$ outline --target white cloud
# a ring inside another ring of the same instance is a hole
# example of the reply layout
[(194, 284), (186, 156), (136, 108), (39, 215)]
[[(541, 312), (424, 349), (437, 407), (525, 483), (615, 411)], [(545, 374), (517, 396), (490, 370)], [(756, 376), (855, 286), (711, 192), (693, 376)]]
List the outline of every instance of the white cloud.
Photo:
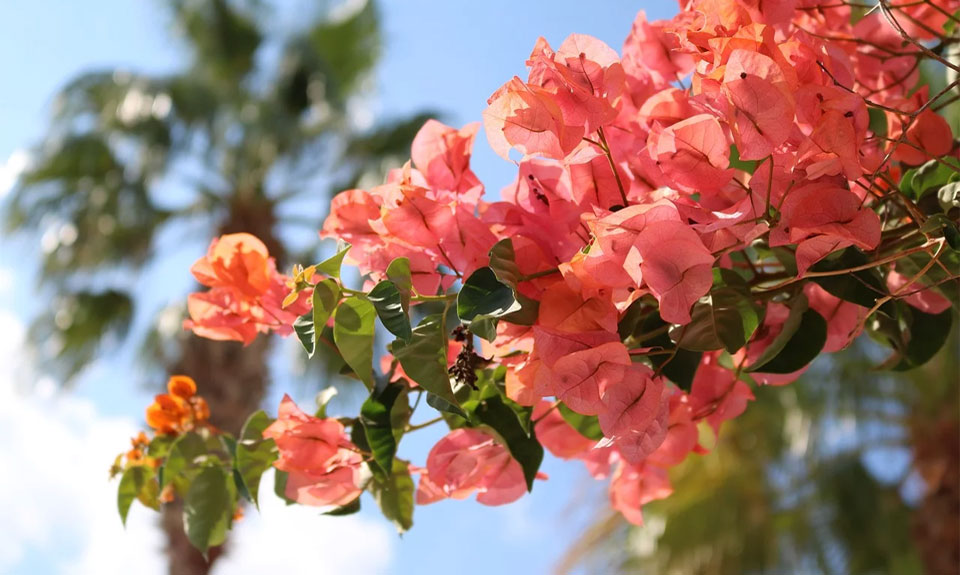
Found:
[[(116, 482), (108, 482), (108, 469), (115, 455), (126, 448), (128, 440), (138, 429), (135, 417), (104, 417), (91, 400), (60, 391), (49, 381), (31, 386), (18, 385), (25, 373), (17, 364), (24, 338), (24, 326), (11, 314), (0, 307), (0, 439), (0, 507), (3, 511), (3, 535), (0, 539), (0, 573), (13, 575), (42, 572), (63, 575), (97, 574), (102, 575), (160, 575), (166, 571), (162, 535), (157, 526), (158, 515), (135, 503), (124, 530), (116, 511)], [(318, 510), (298, 507), (285, 508), (272, 494), (272, 474), (262, 487), (265, 497), (261, 516), (250, 508), (245, 519), (235, 527), (231, 553), (220, 561), (215, 573), (237, 575), (273, 572), (322, 574), (349, 573), (372, 575), (385, 572), (397, 537), (387, 522), (361, 516), (335, 518), (319, 516)], [(131, 415), (143, 407), (131, 407)]]
[(2, 198), (12, 190), (22, 172), (30, 167), (31, 159), (29, 153), (21, 148), (12, 153), (0, 167), (0, 198)]
[(233, 535), (231, 552), (217, 563), (214, 571), (215, 575), (246, 573), (255, 574), (279, 572), (291, 575), (332, 575), (346, 573), (353, 575), (373, 575), (387, 572), (395, 543), (398, 539), (395, 530), (384, 520), (362, 516), (338, 517), (323, 516), (318, 509), (304, 506), (287, 506), (273, 494), (273, 474), (267, 474), (260, 488), (261, 504), (259, 515), (255, 509), (247, 509), (245, 517)]

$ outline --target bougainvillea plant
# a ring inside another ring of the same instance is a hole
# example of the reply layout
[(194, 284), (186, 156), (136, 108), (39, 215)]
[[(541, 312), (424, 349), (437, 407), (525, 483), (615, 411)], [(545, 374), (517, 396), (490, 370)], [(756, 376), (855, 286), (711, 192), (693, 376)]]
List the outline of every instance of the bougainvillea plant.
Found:
[[(456, 129), (429, 120), (412, 143), (411, 161), (372, 190), (352, 189), (335, 196), (320, 235), (340, 242), (334, 257), (282, 276), (263, 243), (249, 234), (217, 238), (191, 271), (210, 290), (190, 295), (188, 328), (201, 337), (249, 343), (267, 333), (296, 334), (308, 354), (327, 345), (370, 392), (356, 417), (327, 417), (324, 392), (313, 415), (284, 398), (276, 418), (257, 411), (236, 439), (206, 424), (208, 411), (189, 377), (175, 377), (146, 413), (154, 437), (140, 435), (117, 464), (121, 516), (135, 499), (151, 507), (182, 497), (187, 536), (202, 551), (223, 541), (243, 499), (257, 503), (261, 474), (274, 467), (277, 495), (292, 503), (325, 507), (334, 515), (355, 511), (365, 490), (401, 531), (410, 528), (415, 505), (472, 497), (486, 506), (514, 502), (535, 486), (545, 449), (558, 458), (580, 460), (597, 480), (609, 478), (610, 503), (630, 521), (639, 524), (644, 503), (671, 495), (668, 470), (693, 454), (705, 455), (724, 422), (742, 414), (760, 386), (790, 384), (820, 354), (840, 351), (863, 333), (892, 349), (882, 368), (904, 371), (925, 363), (945, 343), (953, 320), (960, 269), (960, 160), (951, 127), (939, 112), (959, 98), (956, 53), (960, 0), (767, 0), (684, 0), (676, 18), (651, 23), (640, 12), (620, 54), (595, 38), (573, 34), (555, 49), (541, 37), (527, 60), (528, 78), (512, 78), (489, 98), (482, 125), (494, 150), (517, 163), (517, 178), (490, 202), (469, 163), (479, 123)], [(396, 458), (404, 434), (432, 424), (449, 426), (450, 432), (416, 462)], [(340, 274), (344, 264), (358, 267), (363, 285), (348, 286)], [(945, 88), (932, 91), (920, 72), (947, 76)], [(378, 322), (393, 340), (383, 349), (374, 349)], [(438, 412), (432, 418), (411, 414), (419, 408)]]

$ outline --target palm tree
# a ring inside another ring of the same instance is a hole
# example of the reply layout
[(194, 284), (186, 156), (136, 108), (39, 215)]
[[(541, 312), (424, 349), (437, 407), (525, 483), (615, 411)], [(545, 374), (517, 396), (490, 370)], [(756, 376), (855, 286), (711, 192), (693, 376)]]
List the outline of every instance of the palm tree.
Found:
[[(86, 73), (69, 81), (58, 95), (50, 132), (34, 153), (32, 168), (22, 176), (6, 207), (7, 231), (29, 233), (44, 227), (41, 281), (53, 304), (31, 329), (41, 364), (57, 370), (62, 381), (70, 381), (88, 362), (126, 339), (137, 297), (132, 288), (139, 272), (166, 253), (156, 238), (164, 229), (187, 229), (203, 240), (220, 234), (243, 231), (258, 235), (281, 264), (289, 252), (279, 233), (283, 225), (319, 227), (321, 219), (285, 216), (284, 206), (307, 193), (317, 202), (404, 157), (423, 115), (361, 133), (350, 116), (377, 60), (380, 43), (378, 13), (372, 2), (333, 17), (321, 14), (293, 33), (279, 33), (270, 28), (272, 7), (257, 0), (170, 0), (165, 6), (190, 55), (189, 65), (172, 75), (151, 75), (108, 70)], [(235, 433), (263, 398), (268, 378), (268, 341), (262, 337), (246, 349), (235, 343), (219, 343), (183, 334), (171, 345), (153, 348), (144, 358), (160, 362), (171, 373), (188, 373), (200, 382), (217, 426)], [(167, 506), (163, 523), (169, 539), (170, 574), (206, 574), (220, 550), (212, 550), (209, 563), (186, 542), (176, 504)]]
[(788, 387), (757, 389), (757, 398), (742, 416), (724, 424), (716, 449), (706, 456), (691, 456), (670, 474), (676, 491), (667, 499), (649, 504), (644, 510), (646, 526), (630, 527), (616, 513), (598, 518), (562, 561), (558, 572), (570, 573), (575, 565), (586, 567), (585, 572), (727, 575), (779, 573), (830, 574), (957, 574), (960, 561), (957, 536), (960, 513), (960, 426), (956, 329), (950, 342), (931, 362), (913, 371), (894, 375), (871, 369), (884, 353), (862, 338), (850, 349), (815, 363), (810, 372)]

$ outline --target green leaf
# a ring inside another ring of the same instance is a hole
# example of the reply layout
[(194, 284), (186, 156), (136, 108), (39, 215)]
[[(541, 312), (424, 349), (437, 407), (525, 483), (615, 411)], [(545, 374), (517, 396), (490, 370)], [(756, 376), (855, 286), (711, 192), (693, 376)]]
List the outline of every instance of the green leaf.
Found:
[(409, 311), (410, 301), (413, 289), (412, 279), (409, 259), (405, 257), (400, 257), (393, 260), (387, 267), (386, 272), (388, 280), (392, 282), (401, 295), (401, 301), (404, 312)]
[(147, 448), (146, 454), (151, 457), (163, 459), (167, 456), (176, 438), (174, 435), (156, 435), (150, 442)]
[(960, 181), (956, 182), (953, 182), (942, 187), (938, 192), (938, 200), (944, 212), (948, 212), (953, 209), (960, 208)]
[(191, 483), (184, 502), (183, 521), (185, 533), (192, 545), (204, 554), (212, 547), (222, 544), (232, 521), (236, 493), (233, 481), (219, 465), (212, 465), (204, 468)]
[(297, 318), (293, 323), (293, 327), (299, 341), (306, 352), (307, 352), (308, 358), (312, 358), (316, 349), (316, 337), (312, 311), (307, 313)]
[(263, 473), (270, 469), (278, 457), (277, 447), (272, 439), (263, 439), (263, 432), (273, 421), (262, 409), (251, 415), (244, 424), (236, 450), (236, 468), (253, 503), (259, 508), (258, 499), (259, 486)]
[(275, 468), (274, 493), (288, 505), (294, 505), (296, 502), (288, 498), (285, 493), (288, 477), (288, 473)]
[(453, 403), (434, 394), (428, 392), (426, 400), (427, 404), (443, 414), (452, 414), (460, 417), (465, 420), (469, 418), (468, 414), (456, 403)]
[(809, 308), (809, 301), (801, 294), (793, 300), (789, 315), (780, 332), (755, 362), (744, 371), (783, 374), (792, 373), (804, 367), (819, 355), (827, 339), (827, 323), (821, 315)]
[(334, 340), (344, 360), (371, 391), (374, 387), (373, 368), (372, 368), (376, 310), (371, 302), (361, 297), (352, 297), (343, 301), (338, 307), (334, 315), (334, 326), (333, 330)]
[[(810, 278), (833, 296), (856, 304), (864, 307), (871, 308), (879, 298), (887, 294), (885, 282), (877, 268), (868, 268), (856, 272), (829, 276)], [(854, 247), (849, 247), (838, 255), (831, 256), (813, 265), (810, 270), (816, 272), (838, 271), (868, 264), (870, 260), (863, 252)]]
[(949, 157), (944, 158), (932, 160), (913, 170), (913, 174), (908, 183), (902, 182), (908, 178), (905, 174), (901, 184), (901, 190), (917, 202), (926, 195), (939, 189), (949, 183), (952, 177), (960, 168), (960, 161)]
[(338, 279), (340, 278), (342, 263), (345, 256), (351, 247), (350, 243), (340, 242), (337, 247), (337, 251), (334, 255), (320, 263), (316, 264), (316, 270), (322, 274)]
[(729, 161), (730, 167), (746, 172), (750, 174), (754, 174), (757, 167), (757, 161), (753, 160), (749, 161), (745, 161), (740, 159), (738, 148), (734, 145), (730, 145)]
[(457, 309), (458, 317), (467, 325), (479, 316), (495, 318), (520, 310), (520, 305), (516, 299), (512, 288), (498, 279), (493, 269), (485, 267), (477, 270), (464, 282), (457, 298)]
[[(654, 367), (680, 388), (688, 392), (691, 390), (693, 380), (702, 358), (702, 353), (680, 348), (671, 360), (668, 355), (659, 355), (649, 356), (649, 360)], [(657, 311), (653, 311), (640, 322), (638, 336), (656, 331), (667, 326)], [(645, 346), (657, 346), (669, 349), (675, 347), (668, 334), (664, 332), (652, 337), (645, 337), (641, 343)]]
[(492, 429), (502, 440), (514, 459), (521, 465), (529, 492), (532, 490), (534, 480), (541, 464), (544, 453), (543, 448), (536, 438), (533, 429), (528, 435), (519, 419), (520, 415), (508, 406), (498, 394), (480, 402), (474, 412), (480, 422)]
[(410, 474), (408, 462), (396, 458), (392, 463), (389, 475), (374, 478), (369, 485), (369, 489), (373, 495), (384, 516), (395, 525), (400, 534), (412, 528), (412, 519), (414, 508), (414, 497), (415, 489), (413, 480)]
[(412, 415), (412, 408), (408, 399), (409, 388), (406, 380), (402, 380), (397, 384), (404, 388), (401, 399), (394, 401), (389, 413), (390, 425), (397, 443), (399, 443), (405, 432), (405, 429)]
[(129, 510), (134, 500), (139, 499), (144, 505), (159, 511), (159, 503), (158, 499), (159, 489), (154, 470), (146, 466), (138, 465), (125, 470), (119, 483), (117, 501), (121, 521), (125, 525)]
[(599, 441), (604, 435), (600, 427), (597, 416), (589, 416), (580, 414), (574, 411), (561, 402), (556, 408), (564, 420), (579, 433), (586, 438)]
[(401, 293), (392, 281), (384, 280), (377, 284), (368, 294), (368, 300), (372, 302), (381, 321), (386, 329), (397, 337), (408, 341), (413, 336), (410, 321), (403, 303)]
[(489, 266), (499, 280), (515, 289), (521, 276), (519, 269), (515, 261), (515, 253), (511, 238), (506, 238), (497, 242), (491, 249), (489, 253), (490, 261)]
[(327, 417), (326, 410), (327, 412), (327, 406), (330, 400), (338, 394), (337, 388), (333, 386), (329, 386), (317, 393), (315, 400), (317, 407), (315, 413), (315, 417), (323, 419)]
[(444, 319), (440, 313), (425, 317), (413, 331), (410, 341), (396, 340), (391, 344), (391, 351), (403, 368), (405, 373), (425, 390), (445, 401), (452, 406), (459, 406), (452, 389), (447, 366), (447, 351), (448, 345)]
[(320, 331), (325, 326), (330, 317), (334, 313), (341, 296), (341, 290), (339, 284), (334, 280), (328, 278), (317, 283), (314, 287), (314, 291), (312, 297), (312, 319), (314, 326), (320, 326)]
[(671, 330), (671, 335), (678, 337), (682, 334), (678, 345), (682, 348), (694, 351), (711, 351), (721, 349), (734, 353), (745, 345), (760, 324), (760, 314), (750, 296), (749, 289), (740, 277), (730, 270), (715, 270), (715, 283), (710, 293), (693, 306), (691, 322), (683, 327), (677, 326)]
[(336, 516), (343, 516), (355, 514), (360, 511), (361, 507), (360, 497), (358, 497), (344, 505), (323, 513), (323, 515)]
[(318, 340), (316, 333), (318, 325), (321, 331), (336, 308), (340, 298), (341, 292), (339, 285), (335, 280), (328, 278), (317, 283), (312, 294), (312, 310), (296, 319), (293, 326), (298, 338), (310, 358), (315, 353)]
[(179, 437), (171, 446), (169, 453), (162, 467), (160, 488), (172, 483), (182, 494), (189, 482), (186, 471), (195, 469), (196, 465), (204, 460), (210, 451), (211, 443), (196, 432), (189, 432)]
[(379, 394), (373, 394), (363, 403), (360, 413), (360, 419), (363, 425), (364, 433), (376, 464), (383, 473), (389, 474), (396, 454), (398, 441), (396, 431), (393, 426), (392, 411), (396, 402), (407, 402), (407, 386), (396, 383), (386, 386)]
[(920, 367), (933, 358), (946, 342), (949, 337), (953, 320), (953, 309), (948, 309), (938, 314), (929, 314), (903, 304), (901, 308), (909, 313), (908, 324), (905, 335), (906, 344), (900, 348), (900, 360), (892, 369), (896, 371), (904, 371)]

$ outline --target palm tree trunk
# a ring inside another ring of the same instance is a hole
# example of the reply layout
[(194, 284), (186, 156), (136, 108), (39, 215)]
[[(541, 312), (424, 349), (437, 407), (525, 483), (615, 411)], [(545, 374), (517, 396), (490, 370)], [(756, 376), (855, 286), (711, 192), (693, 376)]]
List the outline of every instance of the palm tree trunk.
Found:
[(934, 575), (960, 575), (960, 420), (956, 419), (956, 404), (949, 406), (942, 419), (917, 424), (912, 431), (914, 449), (915, 466), (925, 483), (926, 491), (920, 505), (915, 509), (913, 517), (913, 537), (927, 573)]
[[(259, 337), (246, 348), (238, 342), (220, 342), (196, 337), (191, 334), (184, 342), (180, 357), (169, 369), (171, 374), (185, 374), (195, 379), (210, 407), (211, 415), (210, 421), (214, 426), (237, 436), (248, 416), (259, 408), (266, 392), (269, 376), (267, 363), (270, 344), (268, 337)], [(225, 551), (227, 544), (209, 550), (207, 560), (190, 544), (183, 530), (182, 513), (182, 502), (178, 500), (163, 507), (162, 525), (167, 537), (167, 552), (169, 560), (169, 575), (208, 575), (216, 561)], [(254, 234), (266, 244), (272, 255), (281, 263), (284, 254), (283, 246), (272, 231), (275, 220), (271, 205), (262, 203), (244, 206), (238, 203), (233, 206), (228, 220), (221, 228), (218, 235), (244, 231)]]

